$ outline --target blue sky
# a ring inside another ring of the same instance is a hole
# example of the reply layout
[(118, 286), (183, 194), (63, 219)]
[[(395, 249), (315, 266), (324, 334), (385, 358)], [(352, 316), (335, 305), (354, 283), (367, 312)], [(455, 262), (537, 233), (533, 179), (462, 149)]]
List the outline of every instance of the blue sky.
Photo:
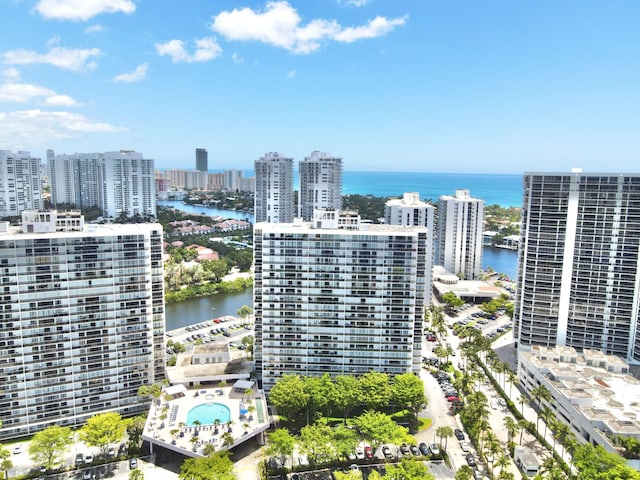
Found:
[(0, 149), (26, 150), (45, 159), (46, 148), (65, 153), (134, 149), (155, 160), (158, 168), (195, 168), (195, 147), (208, 149), (210, 169), (251, 168), (255, 159), (272, 150), (300, 159), (317, 149), (343, 158), (346, 170), (520, 173), (524, 171), (567, 171), (575, 166), (591, 172), (637, 172), (640, 135), (640, 3), (631, 1), (539, 1), (323, 0), (255, 1), (195, 0), (0, 0)]

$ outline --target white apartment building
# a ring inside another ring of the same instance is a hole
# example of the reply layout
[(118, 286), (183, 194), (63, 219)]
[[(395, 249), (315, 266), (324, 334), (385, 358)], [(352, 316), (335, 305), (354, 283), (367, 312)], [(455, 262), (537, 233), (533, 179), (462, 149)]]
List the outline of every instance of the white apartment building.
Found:
[[(428, 234), (426, 249), (426, 268), (428, 272), (432, 272), (433, 258), (434, 227), (435, 207), (426, 202), (420, 200), (419, 193), (413, 192), (405, 192), (401, 199), (393, 198), (389, 199), (385, 204), (385, 223), (389, 225), (419, 226), (427, 228)], [(430, 304), (430, 294), (432, 286), (432, 276), (428, 274), (426, 287), (427, 297)]]
[(105, 217), (115, 218), (123, 214), (130, 216), (137, 215), (151, 217), (156, 217), (154, 160), (142, 158), (142, 154), (128, 150), (122, 150), (118, 152), (92, 153), (78, 153), (71, 155), (48, 155), (48, 167), (51, 189), (51, 200), (53, 205), (72, 204), (79, 208), (94, 206), (101, 209)]
[(289, 223), (293, 221), (294, 215), (293, 190), (293, 159), (271, 151), (255, 161), (255, 189), (254, 212), (256, 222), (283, 223)]
[(442, 266), (449, 272), (463, 277), (468, 280), (478, 279), (482, 271), (482, 245), (483, 237), (482, 232), (484, 212), (484, 201), (470, 196), (470, 192), (466, 190), (457, 190), (453, 196), (446, 195), (440, 197), (437, 209), (437, 235), (436, 242), (435, 263)]
[(326, 153), (313, 151), (310, 156), (299, 162), (300, 189), (298, 199), (298, 214), (306, 221), (312, 221), (315, 209), (331, 209), (340, 210), (342, 206), (342, 158), (332, 156)]
[(571, 173), (525, 173), (524, 190), (516, 299), (514, 306), (514, 333), (522, 350), (534, 345), (571, 347), (597, 350), (626, 359), (629, 363), (640, 363), (640, 332), (638, 325), (640, 302), (640, 174), (589, 174), (576, 170)]
[(0, 217), (19, 216), (25, 210), (44, 208), (40, 174), (40, 159), (31, 157), (30, 153), (23, 151), (13, 152), (6, 150), (0, 150)]
[(139, 386), (161, 382), (164, 377), (164, 335), (165, 327), (162, 248), (162, 228), (159, 224), (111, 225), (85, 225), (79, 213), (40, 212), (23, 212), (22, 228), (10, 227), (7, 222), (0, 223), (0, 401), (1, 439), (24, 437), (52, 425), (79, 426), (95, 414), (114, 410), (126, 417), (146, 412), (149, 401), (137, 396)]
[(551, 394), (551, 400), (542, 404), (553, 411), (557, 418), (569, 426), (578, 439), (583, 442), (601, 445), (610, 452), (617, 453), (610, 437), (616, 435), (627, 436), (640, 439), (640, 380), (630, 375), (628, 364), (619, 357), (605, 354), (599, 351), (586, 349), (580, 354), (573, 347), (554, 347), (534, 346), (529, 352), (519, 352), (518, 377), (527, 394), (531, 397), (531, 391), (543, 384)]
[(255, 274), (254, 286), (255, 342), (256, 369), (261, 377), (263, 387), (267, 392), (282, 375), (290, 373), (312, 376), (327, 373), (333, 375), (360, 375), (373, 370), (395, 375), (411, 371), (419, 372), (421, 363), (421, 338), (427, 278), (430, 274), (426, 267), (427, 228), (418, 227), (360, 224), (358, 214), (323, 210), (317, 211), (313, 222), (265, 223), (256, 224), (254, 230)]

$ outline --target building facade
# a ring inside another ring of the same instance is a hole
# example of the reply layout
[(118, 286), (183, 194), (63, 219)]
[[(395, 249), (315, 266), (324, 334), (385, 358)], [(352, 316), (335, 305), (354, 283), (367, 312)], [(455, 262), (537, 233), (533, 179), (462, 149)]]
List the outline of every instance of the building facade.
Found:
[(40, 177), (40, 159), (31, 157), (30, 152), (20, 151), (15, 153), (7, 150), (0, 150), (0, 217), (20, 216), (23, 211), (43, 208), (42, 183)]
[(457, 190), (453, 196), (441, 196), (437, 208), (437, 235), (436, 242), (435, 263), (442, 266), (449, 272), (460, 276), (467, 280), (478, 279), (482, 271), (482, 245), (483, 237), (482, 232), (484, 213), (484, 201), (471, 197), (468, 190)]
[(340, 210), (342, 206), (342, 158), (334, 157), (322, 152), (314, 151), (299, 164), (300, 187), (298, 201), (298, 214), (306, 221), (312, 221), (315, 209), (331, 209)]
[(126, 417), (146, 412), (149, 403), (136, 394), (140, 386), (161, 382), (164, 377), (164, 331), (165, 327), (162, 249), (162, 227), (158, 224), (116, 225), (84, 225), (79, 213), (59, 215), (54, 212), (24, 212), (22, 230), (0, 223), (0, 308), (0, 438), (5, 439), (30, 435), (51, 425), (78, 426), (95, 414), (114, 410)]
[[(426, 266), (427, 272), (432, 272), (433, 259), (434, 225), (435, 211), (435, 207), (426, 202), (420, 200), (418, 193), (412, 192), (405, 192), (401, 199), (393, 198), (388, 200), (385, 204), (385, 223), (390, 225), (418, 226), (427, 228), (428, 233), (426, 249)], [(427, 275), (426, 292), (431, 292), (432, 284), (432, 275)], [(430, 302), (430, 293), (427, 296), (427, 307)]]
[(516, 297), (514, 307), (514, 331), (520, 347), (543, 346), (569, 346), (581, 350), (587, 348), (618, 356), (632, 363), (640, 363), (640, 332), (638, 328), (638, 318), (640, 307), (640, 175), (610, 174), (586, 174), (577, 170), (571, 173), (525, 173), (522, 222)]
[(207, 173), (208, 171), (208, 153), (206, 149), (202, 148), (196, 148), (195, 152), (196, 158), (196, 170)]
[(421, 335), (428, 273), (426, 265), (427, 232), (426, 228), (365, 224), (360, 224), (357, 215), (318, 210), (312, 223), (298, 221), (288, 224), (259, 223), (254, 229), (255, 272), (254, 289), (254, 306), (256, 341), (256, 369), (261, 377), (263, 388), (268, 391), (282, 375), (291, 373), (312, 376), (328, 373), (332, 375), (360, 375), (373, 370), (395, 375), (411, 371), (419, 372), (421, 363)]
[(79, 153), (71, 155), (48, 155), (48, 171), (51, 188), (51, 201), (53, 205), (72, 204), (78, 208), (91, 207), (99, 207), (105, 217), (116, 218), (121, 215), (131, 216), (156, 217), (154, 160), (143, 159), (142, 154), (127, 150), (116, 152), (94, 153)]
[(283, 223), (292, 223), (294, 216), (293, 189), (293, 159), (271, 151), (255, 161), (255, 189), (254, 212), (256, 222)]

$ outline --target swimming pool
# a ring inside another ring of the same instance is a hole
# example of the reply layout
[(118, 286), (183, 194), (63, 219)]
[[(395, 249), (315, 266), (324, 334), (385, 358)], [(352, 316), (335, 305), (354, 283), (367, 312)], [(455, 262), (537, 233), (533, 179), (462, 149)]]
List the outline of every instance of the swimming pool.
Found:
[(201, 425), (210, 425), (214, 424), (217, 418), (222, 425), (230, 421), (231, 417), (229, 408), (227, 406), (217, 403), (205, 403), (192, 408), (188, 413), (186, 422), (187, 426), (193, 426), (195, 421), (199, 421)]

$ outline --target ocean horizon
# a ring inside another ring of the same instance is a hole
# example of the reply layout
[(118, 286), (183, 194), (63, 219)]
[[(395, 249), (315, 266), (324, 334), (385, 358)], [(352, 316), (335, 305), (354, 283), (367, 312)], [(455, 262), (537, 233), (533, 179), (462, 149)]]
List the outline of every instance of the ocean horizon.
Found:
[[(393, 172), (373, 171), (357, 171), (343, 170), (343, 195), (357, 194), (362, 195), (372, 195), (378, 197), (401, 197), (404, 192), (418, 192), (421, 199), (436, 202), (441, 195), (453, 195), (456, 190), (462, 189), (469, 190), (472, 197), (484, 200), (486, 205), (496, 204), (505, 207), (520, 207), (522, 203), (523, 189), (522, 184), (523, 174), (462, 173)], [(246, 178), (254, 176), (254, 171), (250, 169), (240, 169)], [(294, 169), (294, 189), (298, 189), (298, 171)], [(210, 173), (223, 173), (224, 169), (209, 170)]]

